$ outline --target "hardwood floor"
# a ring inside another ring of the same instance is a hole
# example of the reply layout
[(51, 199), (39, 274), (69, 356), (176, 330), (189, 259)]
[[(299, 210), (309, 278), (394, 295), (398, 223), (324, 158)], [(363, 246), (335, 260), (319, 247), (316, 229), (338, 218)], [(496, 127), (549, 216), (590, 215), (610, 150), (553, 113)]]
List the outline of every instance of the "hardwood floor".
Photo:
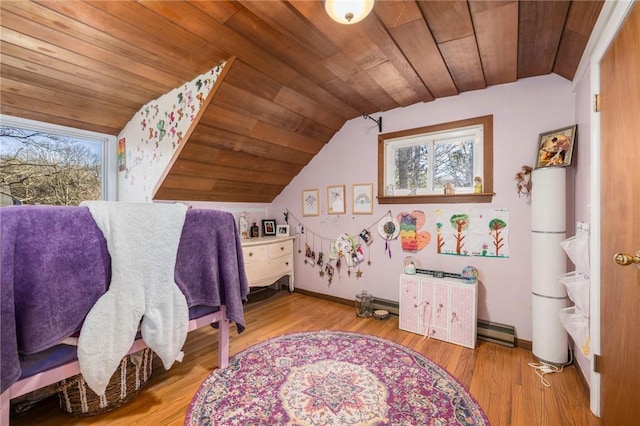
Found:
[[(247, 305), (245, 312), (247, 330), (239, 336), (233, 325), (231, 331), (230, 354), (235, 354), (251, 345), (285, 333), (329, 329), (372, 334), (409, 347), (423, 354), (450, 372), (466, 387), (477, 400), (494, 426), (514, 425), (575, 426), (601, 425), (600, 420), (590, 412), (588, 395), (574, 366), (566, 367), (563, 372), (547, 375), (551, 386), (546, 388), (528, 363), (535, 361), (529, 350), (505, 347), (479, 340), (475, 350), (431, 339), (424, 340), (422, 336), (399, 330), (397, 317), (384, 320), (356, 317), (353, 307), (296, 293), (281, 291), (269, 299)], [(184, 362), (175, 365), (167, 372), (156, 358), (153, 376), (138, 396), (126, 405), (104, 415), (82, 418), (69, 417), (58, 406), (57, 396), (46, 400), (22, 416), (11, 419), (11, 426), (36, 425), (182, 425), (191, 400), (205, 377), (216, 367), (217, 331), (208, 326), (190, 333), (187, 339)]]

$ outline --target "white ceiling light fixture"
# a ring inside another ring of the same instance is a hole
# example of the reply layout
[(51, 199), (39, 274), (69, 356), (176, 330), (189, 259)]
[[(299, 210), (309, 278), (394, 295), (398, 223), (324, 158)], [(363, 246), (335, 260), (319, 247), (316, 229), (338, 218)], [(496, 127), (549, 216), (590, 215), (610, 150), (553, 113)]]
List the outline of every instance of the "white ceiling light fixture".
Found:
[(361, 21), (373, 10), (374, 0), (324, 0), (324, 6), (327, 13), (333, 20), (339, 23), (347, 25), (354, 24)]

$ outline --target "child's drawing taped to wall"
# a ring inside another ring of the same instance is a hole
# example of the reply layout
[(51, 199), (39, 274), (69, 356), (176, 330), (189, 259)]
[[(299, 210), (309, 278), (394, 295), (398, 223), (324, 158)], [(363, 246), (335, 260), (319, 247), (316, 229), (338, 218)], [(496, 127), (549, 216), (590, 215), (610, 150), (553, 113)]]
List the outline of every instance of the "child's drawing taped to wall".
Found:
[(509, 254), (508, 238), (509, 232), (509, 215), (507, 210), (499, 209), (438, 209), (436, 213), (437, 253), (444, 254), (466, 256), (478, 256), (508, 258)]

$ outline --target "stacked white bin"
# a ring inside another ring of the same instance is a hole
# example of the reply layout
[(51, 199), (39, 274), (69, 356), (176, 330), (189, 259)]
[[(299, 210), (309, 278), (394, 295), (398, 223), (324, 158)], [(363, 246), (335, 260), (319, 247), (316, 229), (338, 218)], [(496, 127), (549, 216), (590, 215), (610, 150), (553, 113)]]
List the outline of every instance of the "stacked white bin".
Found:
[(560, 320), (576, 345), (587, 358), (590, 354), (589, 347), (589, 307), (590, 288), (589, 273), (589, 234), (586, 225), (579, 224), (576, 236), (567, 239), (562, 243), (562, 247), (576, 267), (575, 271), (564, 274), (560, 278), (560, 282), (566, 287), (568, 296), (574, 304), (572, 307), (561, 309), (559, 313)]
[(566, 289), (559, 281), (559, 277), (567, 272), (565, 254), (561, 245), (566, 238), (566, 167), (549, 167), (534, 170), (531, 177), (534, 190), (531, 195), (532, 283), (532, 354), (542, 362), (558, 365), (567, 364), (569, 351), (569, 337), (557, 314), (568, 305)]

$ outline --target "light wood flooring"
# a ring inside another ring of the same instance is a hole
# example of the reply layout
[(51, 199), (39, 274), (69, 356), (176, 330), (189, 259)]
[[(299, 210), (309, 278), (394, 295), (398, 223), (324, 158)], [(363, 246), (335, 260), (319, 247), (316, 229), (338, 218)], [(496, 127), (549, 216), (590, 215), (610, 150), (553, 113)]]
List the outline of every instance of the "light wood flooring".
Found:
[[(459, 380), (477, 400), (494, 426), (516, 425), (567, 426), (601, 425), (600, 420), (590, 412), (588, 394), (574, 366), (566, 367), (563, 372), (548, 375), (551, 386), (545, 387), (537, 375), (527, 364), (535, 361), (529, 349), (509, 348), (480, 340), (474, 350), (398, 330), (398, 318), (383, 320), (356, 317), (354, 307), (305, 295), (281, 291), (266, 300), (248, 304), (245, 309), (246, 331), (238, 336), (235, 326), (231, 327), (230, 353), (234, 354), (256, 343), (285, 333), (326, 329), (350, 331), (375, 335), (409, 347), (423, 354), (444, 368)], [(182, 425), (191, 400), (202, 382), (211, 371), (217, 367), (217, 331), (208, 326), (190, 333), (187, 339), (184, 362), (176, 364), (167, 372), (156, 358), (153, 376), (138, 396), (126, 405), (104, 415), (85, 418), (70, 417), (58, 407), (57, 397), (45, 400), (22, 416), (11, 419), (11, 426), (40, 425)]]

